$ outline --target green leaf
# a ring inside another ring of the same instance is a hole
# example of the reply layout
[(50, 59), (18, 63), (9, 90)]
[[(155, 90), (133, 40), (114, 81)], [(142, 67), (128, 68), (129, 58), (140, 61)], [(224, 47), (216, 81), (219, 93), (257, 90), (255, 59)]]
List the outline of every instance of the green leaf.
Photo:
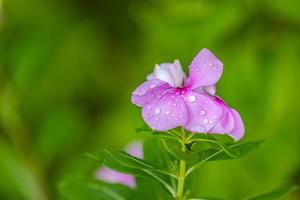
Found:
[(161, 141), (166, 151), (179, 160), (183, 160), (187, 162), (193, 162), (197, 160), (197, 158), (198, 158), (196, 153), (189, 151), (183, 152), (181, 149), (181, 145), (183, 144), (180, 144), (165, 140), (162, 139)]
[(231, 155), (226, 152), (225, 149), (221, 149), (221, 151), (217, 149), (208, 149), (198, 153), (200, 160), (206, 159), (207, 158), (212, 155), (215, 155), (210, 158), (206, 161), (222, 160), (226, 160), (231, 159), (240, 158), (244, 156), (252, 151), (256, 150), (263, 142), (263, 140), (258, 140), (260, 141), (254, 141), (241, 144), (236, 144), (226, 147), (234, 156)]
[(186, 174), (188, 175), (192, 172), (198, 168), (204, 163), (208, 161), (221, 160), (226, 160), (231, 159), (240, 158), (244, 156), (250, 152), (255, 150), (263, 143), (263, 139), (258, 141), (254, 141), (241, 144), (236, 144), (228, 146), (227, 149), (230, 149), (231, 153), (233, 150), (237, 156), (231, 156), (224, 148), (220, 149), (213, 149), (215, 148), (210, 149), (202, 150), (197, 153), (199, 157), (199, 161), (192, 166), (188, 169)]
[(165, 138), (174, 140), (178, 141), (179, 140), (178, 135), (178, 131), (177, 133), (175, 129), (169, 131), (161, 132), (155, 131), (151, 129), (147, 126), (143, 126), (145, 127), (137, 128), (136, 127), (135, 132), (139, 133), (152, 135), (157, 136), (161, 138)]
[(83, 200), (87, 199), (92, 200), (97, 200), (101, 199), (106, 200), (119, 200), (136, 199), (138, 198), (133, 198), (136, 196), (135, 191), (128, 187), (124, 185), (118, 184), (113, 184), (97, 181), (76, 179), (72, 180), (66, 180), (60, 183), (59, 186), (60, 193), (63, 198), (63, 199), (70, 200)]
[(278, 189), (275, 190), (267, 193), (252, 197), (245, 198), (245, 200), (273, 200), (280, 199), (286, 196), (290, 193), (298, 189), (300, 189), (296, 186), (288, 186), (286, 187), (285, 187)]
[(96, 154), (87, 154), (88, 156), (98, 160), (107, 166), (117, 171), (130, 174), (137, 176), (140, 176), (150, 178), (155, 180), (161, 183), (169, 193), (174, 197), (175, 193), (172, 187), (165, 181), (164, 180), (164, 176), (174, 176), (173, 174), (163, 169), (159, 169), (153, 166), (145, 161), (130, 155), (123, 151), (115, 150), (103, 150)]
[(190, 141), (190, 142), (195, 143), (206, 143), (217, 146), (217, 147), (222, 149), (226, 155), (227, 154), (229, 157), (234, 158), (235, 158), (239, 156), (239, 152), (232, 148), (229, 148), (229, 145), (224, 144), (221, 142), (217, 140), (213, 137), (209, 135), (202, 134), (198, 134), (194, 136), (193, 137)]

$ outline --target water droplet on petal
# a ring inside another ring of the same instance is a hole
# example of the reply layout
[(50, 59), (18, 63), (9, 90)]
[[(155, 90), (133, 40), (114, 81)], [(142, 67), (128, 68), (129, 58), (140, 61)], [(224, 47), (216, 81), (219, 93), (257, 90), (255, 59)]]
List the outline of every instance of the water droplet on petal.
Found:
[(153, 107), (149, 105), (147, 108), (150, 109)]
[(150, 87), (151, 89), (157, 86), (155, 84), (154, 85), (153, 83)]
[(196, 97), (194, 95), (190, 95), (188, 98), (190, 102), (195, 102), (196, 101)]
[(200, 110), (200, 115), (202, 115), (202, 116), (206, 114), (206, 111), (204, 110)]
[(159, 114), (161, 110), (159, 109), (161, 108), (156, 108), (155, 110), (155, 114)]
[(177, 104), (175, 103), (173, 104), (174, 108)]
[(207, 124), (208, 123), (208, 119), (203, 119), (203, 124)]
[(165, 113), (167, 116), (170, 112), (171, 111), (166, 111)]

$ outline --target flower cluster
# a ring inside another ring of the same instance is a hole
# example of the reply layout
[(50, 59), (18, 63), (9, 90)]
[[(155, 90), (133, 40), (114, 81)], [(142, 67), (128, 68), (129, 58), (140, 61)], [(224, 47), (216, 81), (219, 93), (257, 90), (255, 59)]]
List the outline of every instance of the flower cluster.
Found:
[(202, 49), (193, 60), (189, 67), (189, 77), (187, 77), (182, 69), (179, 61), (175, 59), (174, 63), (165, 63), (155, 66), (153, 73), (147, 76), (147, 80), (139, 86), (132, 94), (132, 102), (136, 105), (142, 107), (142, 116), (145, 122), (153, 129), (159, 131), (164, 131), (178, 127), (182, 127), (189, 131), (196, 133), (204, 133), (227, 134), (236, 140), (240, 140), (244, 134), (244, 127), (243, 122), (238, 112), (234, 109), (229, 107), (220, 97), (216, 95), (216, 87), (215, 85), (222, 75), (223, 69), (223, 64), (212, 52), (207, 49)]

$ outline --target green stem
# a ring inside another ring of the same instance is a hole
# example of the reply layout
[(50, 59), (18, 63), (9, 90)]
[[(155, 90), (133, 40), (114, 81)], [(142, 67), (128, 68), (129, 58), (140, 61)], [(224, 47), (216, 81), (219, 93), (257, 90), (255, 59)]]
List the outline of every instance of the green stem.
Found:
[[(176, 198), (177, 200), (181, 200), (183, 196), (184, 190), (185, 179), (186, 175), (185, 176), (186, 170), (186, 162), (184, 160), (180, 160), (179, 168), (178, 181), (176, 196)], [(182, 140), (182, 149), (180, 149), (184, 152), (186, 151), (185, 142), (185, 131), (183, 131)]]

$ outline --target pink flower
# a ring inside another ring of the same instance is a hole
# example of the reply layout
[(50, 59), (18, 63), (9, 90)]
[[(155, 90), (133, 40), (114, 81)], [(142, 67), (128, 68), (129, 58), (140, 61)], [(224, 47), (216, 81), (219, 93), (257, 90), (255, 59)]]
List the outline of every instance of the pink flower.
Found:
[(189, 77), (187, 78), (181, 67), (179, 61), (175, 59), (174, 63), (165, 63), (155, 66), (153, 73), (147, 76), (147, 80), (138, 87), (132, 94), (132, 102), (136, 105), (142, 107), (142, 116), (144, 120), (153, 130), (160, 131), (164, 131), (181, 126), (190, 131), (196, 133), (204, 133), (227, 134), (236, 140), (240, 140), (244, 134), (244, 126), (241, 118), (237, 111), (227, 105), (220, 97), (216, 96), (216, 87), (215, 85), (220, 78), (223, 70), (223, 63), (214, 56), (208, 49), (202, 49), (194, 59), (189, 67)]
[[(135, 177), (127, 174), (118, 172), (107, 167), (102, 167), (98, 169), (96, 173), (96, 177), (99, 181), (100, 180), (111, 183), (117, 183), (129, 186), (129, 187), (134, 188), (136, 187), (136, 184)], [(131, 155), (141, 159), (143, 158), (142, 143), (139, 141), (134, 141), (127, 145), (127, 147), (125, 149), (126, 152)]]

